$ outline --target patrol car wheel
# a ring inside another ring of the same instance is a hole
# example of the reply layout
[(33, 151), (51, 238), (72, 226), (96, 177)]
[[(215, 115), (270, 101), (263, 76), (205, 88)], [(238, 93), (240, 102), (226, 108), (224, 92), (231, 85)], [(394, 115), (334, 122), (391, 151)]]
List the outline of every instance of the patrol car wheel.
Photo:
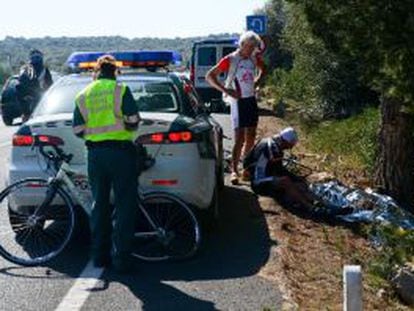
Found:
[(208, 231), (212, 231), (213, 229), (217, 227), (220, 216), (219, 205), (219, 197), (220, 192), (218, 189), (218, 185), (216, 185), (214, 189), (214, 190), (211, 202), (208, 208), (205, 210), (200, 211), (201, 213), (203, 228)]

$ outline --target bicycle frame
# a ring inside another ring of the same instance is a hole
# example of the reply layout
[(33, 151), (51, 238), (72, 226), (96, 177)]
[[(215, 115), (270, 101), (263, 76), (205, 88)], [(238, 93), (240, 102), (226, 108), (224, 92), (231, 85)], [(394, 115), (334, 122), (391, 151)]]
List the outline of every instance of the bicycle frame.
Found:
[(77, 188), (75, 184), (69, 176), (85, 176), (78, 171), (71, 168), (69, 164), (63, 161), (56, 175), (52, 180), (52, 182), (57, 182), (65, 188), (69, 193), (70, 197), (78, 202), (82, 208), (87, 214), (89, 216), (91, 215), (92, 205), (92, 197), (87, 197)]
[[(77, 187), (70, 176), (85, 176), (78, 171), (71, 168), (69, 164), (63, 161), (56, 175), (50, 183), (57, 182), (61, 185), (68, 191), (71, 198), (77, 201), (88, 216), (91, 216), (92, 208), (92, 203), (93, 201), (91, 196), (88, 197), (81, 192)], [(138, 207), (143, 213), (145, 217), (152, 227), (155, 228), (157, 227), (151, 217), (146, 210), (142, 207), (141, 202), (144, 197), (144, 192), (138, 186)], [(147, 235), (154, 235), (154, 233), (147, 233)]]

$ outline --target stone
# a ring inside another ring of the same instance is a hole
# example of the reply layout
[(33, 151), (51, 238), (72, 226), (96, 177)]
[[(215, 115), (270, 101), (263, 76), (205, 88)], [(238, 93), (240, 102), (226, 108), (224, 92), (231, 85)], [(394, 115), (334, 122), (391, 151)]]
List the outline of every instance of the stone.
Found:
[(392, 281), (397, 293), (406, 304), (410, 306), (414, 306), (414, 266), (408, 264), (399, 269)]

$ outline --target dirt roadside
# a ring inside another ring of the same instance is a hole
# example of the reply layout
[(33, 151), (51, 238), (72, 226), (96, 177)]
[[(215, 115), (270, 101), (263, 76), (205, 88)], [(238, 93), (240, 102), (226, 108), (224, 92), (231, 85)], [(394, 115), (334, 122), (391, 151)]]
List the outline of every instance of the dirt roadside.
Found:
[[(345, 264), (354, 264), (361, 265), (364, 272), (375, 251), (368, 242), (352, 229), (341, 224), (318, 222), (303, 215), (299, 215), (280, 206), (274, 199), (260, 196), (259, 201), (261, 209), (267, 221), (270, 238), (278, 244), (272, 247), (272, 252), (276, 253), (259, 272), (260, 276), (275, 281), (278, 285), (282, 284), (282, 290), (286, 299), (285, 310), (342, 310), (342, 269)], [(411, 310), (401, 305), (384, 290), (372, 287), (366, 275), (364, 275), (364, 310)], [(274, 134), (287, 125), (286, 121), (275, 117), (268, 108), (263, 107), (259, 123), (258, 138), (269, 136)], [(306, 152), (299, 143), (296, 152)], [(306, 133), (300, 133), (300, 139), (306, 139)]]

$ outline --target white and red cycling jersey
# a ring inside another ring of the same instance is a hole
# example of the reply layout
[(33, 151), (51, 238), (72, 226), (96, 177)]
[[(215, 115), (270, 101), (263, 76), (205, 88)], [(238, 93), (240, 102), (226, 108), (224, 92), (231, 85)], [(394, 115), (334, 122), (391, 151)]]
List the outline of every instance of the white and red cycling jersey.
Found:
[(237, 50), (221, 59), (217, 65), (220, 71), (227, 72), (227, 76), (224, 87), (233, 89), (237, 92), (239, 99), (234, 98), (227, 94), (223, 94), (223, 100), (230, 105), (232, 126), (234, 129), (246, 127), (256, 127), (258, 120), (258, 109), (255, 94), (255, 84), (256, 68), (263, 68), (263, 62), (260, 56), (256, 55), (246, 58), (241, 57), (239, 51)]
[(228, 86), (235, 88), (240, 98), (247, 98), (255, 96), (255, 87), (254, 83), (256, 72), (256, 67), (264, 63), (260, 55), (256, 55), (249, 58), (241, 58), (237, 50), (221, 59), (218, 65), (219, 69), (224, 72), (228, 72), (229, 79), (228, 84), (233, 84)]

